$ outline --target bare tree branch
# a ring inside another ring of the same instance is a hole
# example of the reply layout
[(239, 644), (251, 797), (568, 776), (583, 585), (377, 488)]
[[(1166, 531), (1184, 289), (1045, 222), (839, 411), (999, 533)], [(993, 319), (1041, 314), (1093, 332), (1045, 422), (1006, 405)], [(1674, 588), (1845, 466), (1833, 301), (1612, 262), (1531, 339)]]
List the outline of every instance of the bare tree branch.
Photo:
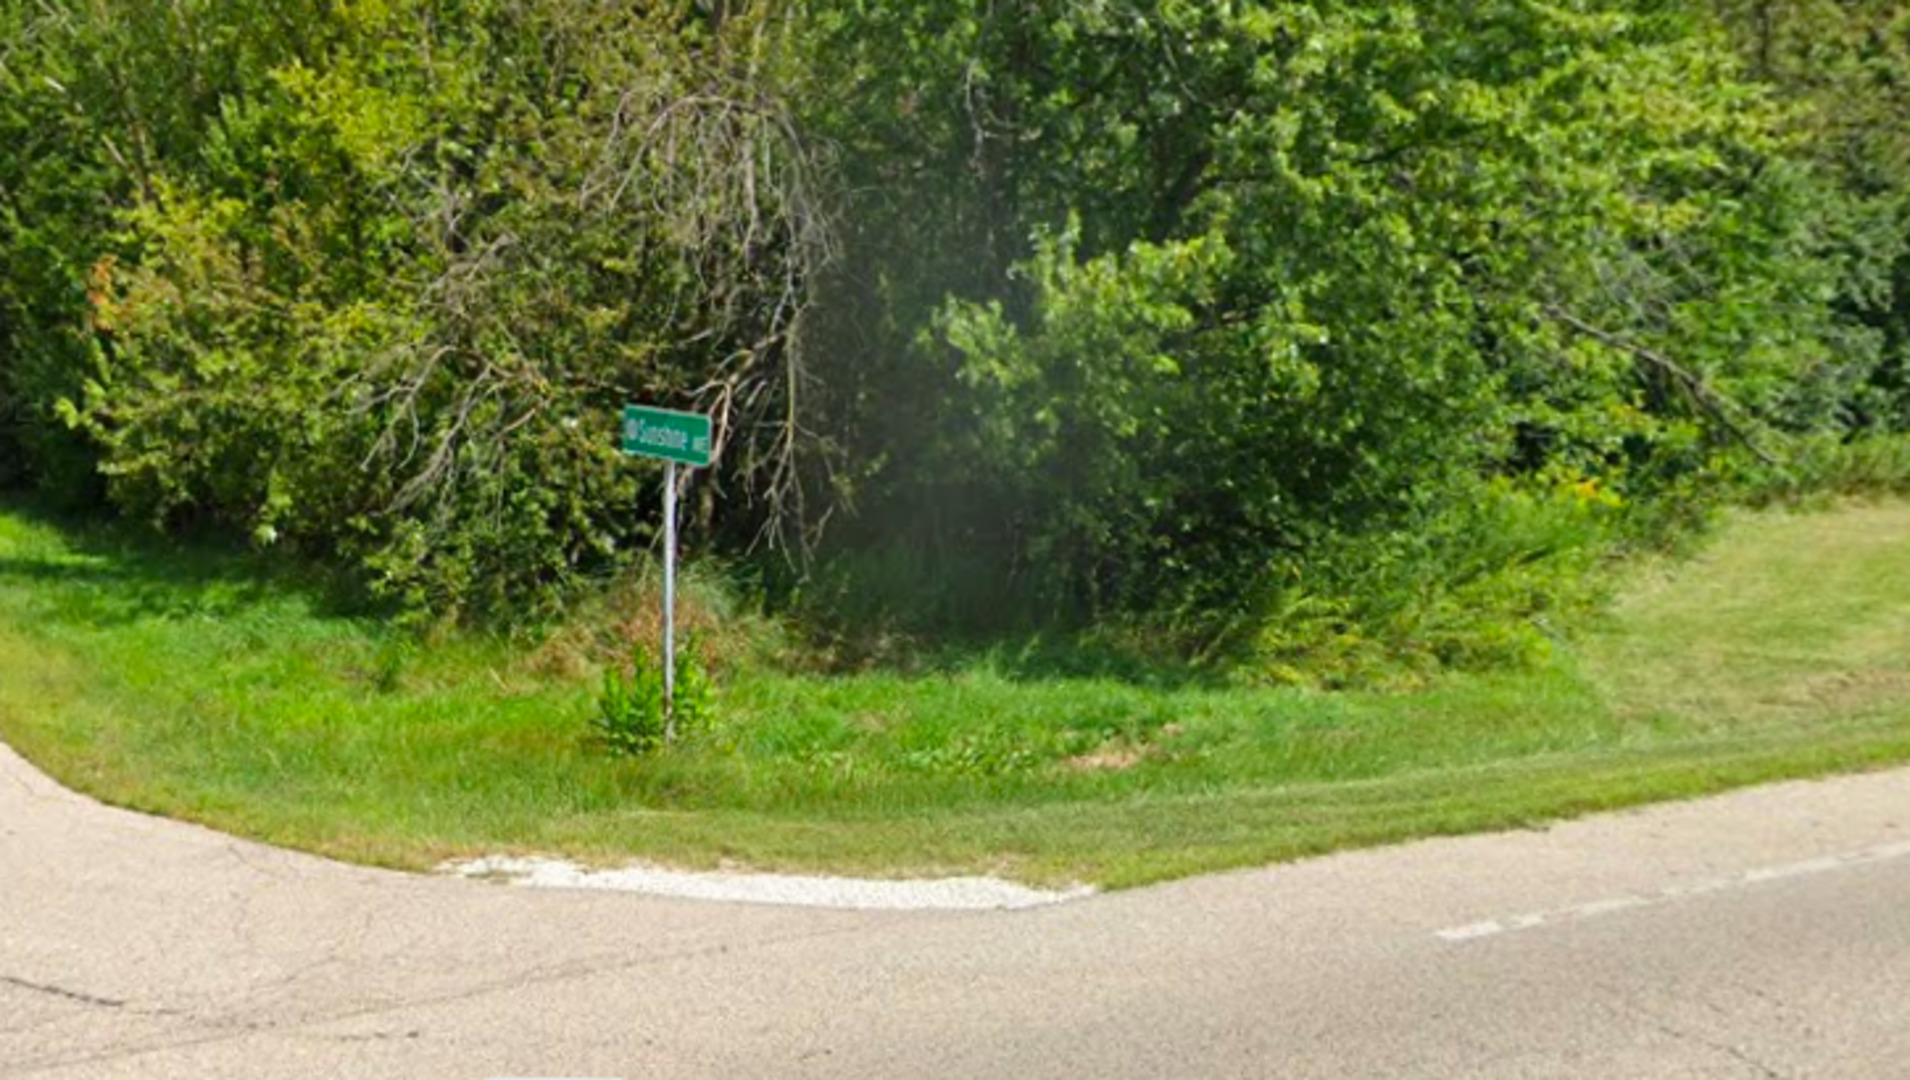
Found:
[(1548, 316), (1575, 331), (1643, 361), (1673, 379), (1702, 411), (1767, 465), (1779, 466), (1778, 460), (1760, 446), (1746, 428), (1732, 419), (1731, 412), (1749, 413), (1744, 408), (1717, 392), (1702, 377), (1662, 354), (1600, 328), (1555, 305), (1549, 305), (1544, 309)]

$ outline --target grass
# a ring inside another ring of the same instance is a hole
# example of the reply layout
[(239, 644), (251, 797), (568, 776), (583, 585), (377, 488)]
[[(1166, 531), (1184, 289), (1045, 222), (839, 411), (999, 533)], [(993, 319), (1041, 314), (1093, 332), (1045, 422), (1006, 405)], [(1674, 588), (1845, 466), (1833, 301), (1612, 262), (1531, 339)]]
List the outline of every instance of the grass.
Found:
[(1272, 691), (1176, 679), (1151, 686), (1110, 677), (1060, 675), (1020, 654), (983, 655), (930, 674), (802, 675), (744, 663), (723, 674), (716, 727), (698, 742), (650, 760), (610, 759), (586, 742), (597, 684), (588, 672), (505, 642), (455, 637), (425, 647), (377, 623), (328, 614), (313, 593), (238, 558), (59, 525), (22, 508), (0, 509), (0, 736), (63, 781), (108, 801), (348, 859), (423, 868), (450, 856), (506, 851), (887, 874), (990, 871), (1034, 881), (1087, 880), (1111, 887), (1417, 836), (1504, 827), (1766, 780), (1910, 761), (1910, 544), (1910, 504), (1884, 501), (1810, 514), (1767, 513), (1736, 518), (1696, 561), (1643, 568), (1601, 629), (1529, 671), (1441, 678), (1417, 693)]

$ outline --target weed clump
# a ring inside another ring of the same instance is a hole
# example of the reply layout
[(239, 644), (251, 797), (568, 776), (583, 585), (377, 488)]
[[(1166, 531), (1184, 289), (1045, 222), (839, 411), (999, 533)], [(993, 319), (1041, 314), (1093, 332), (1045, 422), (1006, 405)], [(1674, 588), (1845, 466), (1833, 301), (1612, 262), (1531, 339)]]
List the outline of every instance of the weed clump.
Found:
[(653, 754), (674, 742), (706, 730), (711, 717), (714, 686), (693, 637), (675, 652), (672, 693), (666, 694), (663, 665), (645, 643), (634, 643), (628, 674), (615, 665), (606, 669), (592, 724), (598, 743), (614, 754), (634, 756)]

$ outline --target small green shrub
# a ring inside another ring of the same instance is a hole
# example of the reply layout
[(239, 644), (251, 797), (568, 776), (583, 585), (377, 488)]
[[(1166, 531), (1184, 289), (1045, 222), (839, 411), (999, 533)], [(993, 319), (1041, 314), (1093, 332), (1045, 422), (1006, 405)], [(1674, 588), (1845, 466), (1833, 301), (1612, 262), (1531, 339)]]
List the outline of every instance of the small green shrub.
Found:
[(1900, 495), (1910, 491), (1910, 435), (1887, 433), (1845, 439), (1824, 437), (1800, 442), (1784, 467), (1753, 472), (1742, 484), (1744, 500), (1754, 505), (1809, 505), (1813, 502), (1843, 496), (1868, 497)]
[(1267, 605), (1242, 650), (1244, 679), (1335, 688), (1416, 684), (1446, 669), (1486, 670), (1525, 667), (1544, 661), (1561, 629), (1602, 602), (1600, 567), (1626, 540), (1622, 501), (1589, 480), (1542, 490), (1500, 481), (1485, 484), (1398, 533), (1323, 543), (1308, 562), (1295, 561), (1287, 572), (1288, 586)]
[(601, 744), (615, 754), (646, 755), (665, 747), (673, 736), (680, 741), (708, 727), (714, 687), (693, 639), (686, 639), (675, 655), (674, 699), (666, 709), (663, 666), (647, 646), (640, 642), (633, 646), (631, 669), (627, 675), (614, 666), (605, 670), (597, 711), (592, 723)]

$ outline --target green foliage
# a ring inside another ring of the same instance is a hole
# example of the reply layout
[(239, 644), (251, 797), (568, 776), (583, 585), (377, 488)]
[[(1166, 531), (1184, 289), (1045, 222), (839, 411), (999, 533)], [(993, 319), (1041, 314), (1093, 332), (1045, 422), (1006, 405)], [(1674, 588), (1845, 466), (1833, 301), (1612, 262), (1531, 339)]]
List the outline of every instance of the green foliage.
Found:
[[(50, 3), (7, 14), (29, 46), (7, 54), (0, 131), (34, 132), (36, 154), (6, 164), (0, 235), (18, 303), (0, 305), (0, 405), (17, 395), (39, 419), (32, 440), (81, 449), (119, 511), (167, 526), (195, 523), (353, 563), (388, 596), (417, 611), (536, 615), (571, 586), (620, 565), (651, 538), (636, 496), (659, 480), (616, 454), (615, 413), (628, 398), (702, 407), (718, 414), (722, 483), (739, 497), (701, 507), (713, 528), (750, 536), (791, 498), (802, 286), (823, 245), (810, 151), (782, 108), (776, 27), (760, 16), (729, 18), (718, 31), (662, 7), (562, 0), (482, 0), (447, 11), (425, 0), (339, 6), (201, 0), (160, 8)], [(34, 467), (44, 485), (61, 480), (46, 453)], [(63, 192), (70, 165), (83, 190)]]
[(1807, 505), (1827, 503), (1842, 497), (1873, 498), (1910, 494), (1910, 433), (1869, 434), (1859, 438), (1821, 437), (1801, 446), (1786, 470), (1752, 472), (1740, 480), (1745, 501), (1754, 505)]
[[(0, 185), (0, 475), (168, 528), (201, 527), (341, 564), (414, 616), (546, 617), (653, 543), (656, 473), (615, 453), (615, 411), (632, 398), (714, 411), (722, 453), (689, 494), (695, 533), (727, 557), (828, 528), (820, 561), (763, 573), (831, 618), (923, 634), (1114, 623), (1190, 655), (1245, 657), (1277, 674), (1329, 652), (1412, 669), (1537, 651), (1540, 597), (1582, 596), (1601, 552), (1696, 521), (1749, 475), (1804, 477), (1821, 438), (1905, 426), (1910, 157), (1900, 122), (1910, 22), (1882, 0), (1710, 0), (1462, 4), (1158, 0), (680, 5), (596, 0), (399, 0), (346, 4), (213, 0), (136, 5), (47, 0), (0, 10)], [(1478, 541), (1509, 518), (1557, 524), (1544, 556)], [(1621, 509), (1577, 520), (1553, 503), (1578, 489)], [(1352, 660), (1321, 662), (1324, 682), (1351, 679)], [(1446, 555), (1462, 549), (1512, 561), (1483, 568)]]
[(661, 671), (640, 651), (635, 659), (633, 672), (629, 677), (614, 669), (605, 669), (602, 690), (598, 698), (598, 711), (592, 722), (598, 737), (612, 752), (636, 755), (648, 754), (662, 747), (665, 739), (666, 716)]
[(1604, 597), (1603, 565), (1633, 527), (1617, 497), (1590, 479), (1541, 493), (1501, 479), (1391, 533), (1341, 538), (1289, 561), (1276, 590), (1248, 622), (1249, 638), (1241, 644), (1250, 674), (1273, 682), (1330, 687), (1419, 684), (1443, 668), (1482, 670), (1543, 666)]
[(97, 254), (84, 240), (106, 227), (112, 196), (124, 190), (124, 180), (115, 175), (109, 153), (119, 145), (93, 136), (74, 96), (84, 53), (60, 47), (58, 24), (32, 5), (10, 4), (0, 11), (0, 144), (9, 148), (0, 158), (0, 487), (28, 481), (72, 503), (83, 502), (98, 489), (89, 482), (93, 457), (53, 420), (52, 401), (76, 390), (85, 368), (86, 349), (79, 321), (87, 299), (85, 268)]
[[(971, 597), (984, 624), (1142, 617), (1177, 624), (1210, 647), (1252, 625), (1284, 656), (1301, 636), (1380, 642), (1378, 652), (1465, 658), (1527, 651), (1532, 606), (1465, 592), (1498, 571), (1567, 596), (1627, 524), (1677, 519), (1743, 456), (1781, 451), (1789, 432), (1822, 430), (1875, 362), (1875, 348), (1827, 307), (1841, 273), (1839, 193), (1787, 157), (1783, 116), (1702, 22), (1643, 5), (1049, 4), (892, 9), (846, 1), (811, 5), (844, 91), (817, 118), (851, 148), (843, 167), (872, 193), (852, 214), (845, 259), (860, 268), (834, 297), (859, 317), (836, 341), (833, 378), (856, 387), (867, 467), (856, 486), (862, 517), (841, 537), (845, 566), (864, 565), (865, 592), (892, 580), (929, 582), (926, 625), (960, 612), (941, 597)], [(1562, 539), (1559, 559), (1483, 547), (1519, 562), (1487, 572), (1435, 554), (1453, 535), (1483, 535), (1508, 505), (1586, 486), (1632, 511)], [(1457, 638), (1420, 632), (1476, 602), (1481, 623)]]
[(1853, 334), (1868, 338), (1878, 351), (1878, 362), (1841, 395), (1845, 423), (1856, 430), (1894, 432), (1910, 428), (1910, 131), (1902, 121), (1910, 107), (1910, 13), (1893, 0), (1712, 0), (1709, 4), (1729, 31), (1755, 77), (1775, 87), (1789, 106), (1797, 153), (1837, 187), (1836, 228), (1827, 239), (1840, 254), (1844, 270), (1832, 303)]
[(675, 652), (673, 680), (667, 702), (663, 666), (642, 642), (633, 644), (630, 673), (626, 674), (615, 667), (605, 669), (593, 724), (599, 742), (613, 753), (642, 756), (662, 750), (673, 739), (691, 738), (707, 728), (711, 719), (714, 687), (693, 638), (687, 638)]

